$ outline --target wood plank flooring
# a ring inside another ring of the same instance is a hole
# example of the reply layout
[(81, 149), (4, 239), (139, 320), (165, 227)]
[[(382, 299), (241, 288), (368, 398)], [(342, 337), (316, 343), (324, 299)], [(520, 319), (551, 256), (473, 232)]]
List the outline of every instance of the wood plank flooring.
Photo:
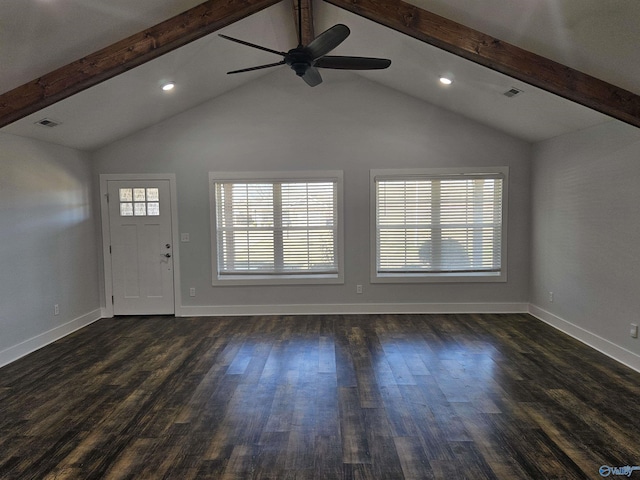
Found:
[(598, 479), (600, 466), (640, 466), (640, 375), (527, 315), (336, 315), (332, 316), (270, 316), (214, 318), (130, 317), (101, 320), (0, 370), (0, 478), (5, 479), (364, 479)]

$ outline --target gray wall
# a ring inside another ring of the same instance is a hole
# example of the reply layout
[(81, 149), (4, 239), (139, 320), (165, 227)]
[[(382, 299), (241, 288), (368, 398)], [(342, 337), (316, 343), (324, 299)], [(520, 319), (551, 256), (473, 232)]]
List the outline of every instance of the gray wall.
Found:
[[(91, 191), (99, 173), (177, 173), (180, 232), (190, 232), (192, 242), (180, 244), (182, 296), (188, 312), (215, 313), (217, 306), (233, 306), (239, 312), (248, 306), (307, 305), (319, 310), (338, 305), (388, 306), (451, 305), (452, 311), (464, 304), (475, 307), (531, 303), (532, 313), (640, 370), (640, 340), (629, 338), (629, 323), (638, 323), (640, 307), (640, 209), (640, 130), (614, 122), (563, 136), (532, 146), (479, 124), (348, 74), (338, 83), (311, 89), (284, 70), (122, 140), (90, 155), (75, 150), (0, 133), (0, 365), (99, 317), (102, 287), (99, 283), (100, 238), (95, 205), (98, 191)], [(508, 165), (510, 169), (508, 283), (489, 284), (370, 285), (369, 280), (369, 169)], [(345, 171), (346, 285), (245, 287), (211, 287), (208, 172), (218, 170), (303, 170), (340, 169)], [(364, 284), (364, 295), (355, 294), (355, 284)], [(198, 289), (195, 299), (188, 296), (189, 286)], [(60, 304), (60, 316), (53, 316), (53, 304)]]
[[(616, 121), (536, 144), (532, 169), (532, 280), (530, 297), (535, 314), (602, 350), (638, 368), (640, 357), (633, 357), (628, 351), (640, 355), (640, 341), (629, 336), (630, 323), (640, 323), (640, 130)], [(549, 292), (553, 292), (553, 303), (549, 297)]]
[[(63, 147), (6, 134), (0, 135), (0, 364), (39, 346), (89, 321), (99, 318), (99, 294), (95, 215), (92, 206), (90, 190), (92, 175), (87, 154)], [(54, 315), (54, 304), (59, 304), (59, 315)], [(25, 342), (23, 350), (15, 346)]]
[[(350, 74), (340, 75), (341, 81), (312, 89), (283, 69), (248, 85), (95, 152), (92, 157), (97, 173), (177, 173), (179, 230), (190, 234), (190, 243), (180, 243), (182, 295), (184, 304), (205, 306), (282, 305), (427, 304), (472, 303), (489, 305), (527, 302), (529, 277), (530, 145), (484, 126)], [(369, 169), (457, 166), (499, 166), (510, 166), (508, 283), (489, 283), (369, 285)], [(344, 171), (345, 201), (345, 285), (233, 287), (212, 287), (208, 171), (305, 170), (311, 169), (339, 169)], [(356, 284), (364, 284), (364, 294), (356, 295)], [(189, 287), (196, 287), (197, 297), (189, 298)], [(211, 310), (201, 309), (190, 312), (205, 313)]]

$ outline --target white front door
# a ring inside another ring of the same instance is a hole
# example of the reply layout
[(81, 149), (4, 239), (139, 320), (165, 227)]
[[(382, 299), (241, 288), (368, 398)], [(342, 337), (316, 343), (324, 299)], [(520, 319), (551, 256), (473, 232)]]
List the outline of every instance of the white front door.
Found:
[(174, 291), (171, 198), (170, 180), (107, 180), (110, 241), (113, 302), (113, 314), (118, 315), (172, 314), (175, 312)]

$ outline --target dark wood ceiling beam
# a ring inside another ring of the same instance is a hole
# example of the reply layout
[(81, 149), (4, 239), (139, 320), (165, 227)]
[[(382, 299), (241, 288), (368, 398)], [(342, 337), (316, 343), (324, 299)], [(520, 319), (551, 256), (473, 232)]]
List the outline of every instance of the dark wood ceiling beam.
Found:
[(315, 37), (313, 17), (313, 9), (312, 0), (292, 0), (294, 20), (296, 27), (296, 31), (298, 31), (299, 17), (298, 10), (298, 3), (300, 3), (302, 35), (298, 32), (298, 36), (301, 40), (302, 45), (308, 45)]
[(640, 96), (573, 69), (422, 9), (400, 0), (325, 0), (325, 1), (417, 39), (514, 78), (638, 127), (640, 127)]
[(180, 47), (279, 2), (281, 0), (210, 0), (172, 18), (53, 71), (39, 78), (0, 95), (0, 128), (50, 105)]

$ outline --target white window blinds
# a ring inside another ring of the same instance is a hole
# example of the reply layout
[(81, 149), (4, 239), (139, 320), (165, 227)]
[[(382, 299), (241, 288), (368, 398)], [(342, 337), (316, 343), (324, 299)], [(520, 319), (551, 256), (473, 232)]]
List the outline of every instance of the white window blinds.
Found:
[(257, 275), (334, 274), (338, 272), (337, 251), (337, 180), (239, 181), (215, 181), (217, 263), (219, 276), (230, 275)]
[(503, 175), (497, 174), (471, 174), (467, 175), (410, 176), (376, 177), (376, 261), (378, 274), (423, 274), (446, 273), (501, 272)]

